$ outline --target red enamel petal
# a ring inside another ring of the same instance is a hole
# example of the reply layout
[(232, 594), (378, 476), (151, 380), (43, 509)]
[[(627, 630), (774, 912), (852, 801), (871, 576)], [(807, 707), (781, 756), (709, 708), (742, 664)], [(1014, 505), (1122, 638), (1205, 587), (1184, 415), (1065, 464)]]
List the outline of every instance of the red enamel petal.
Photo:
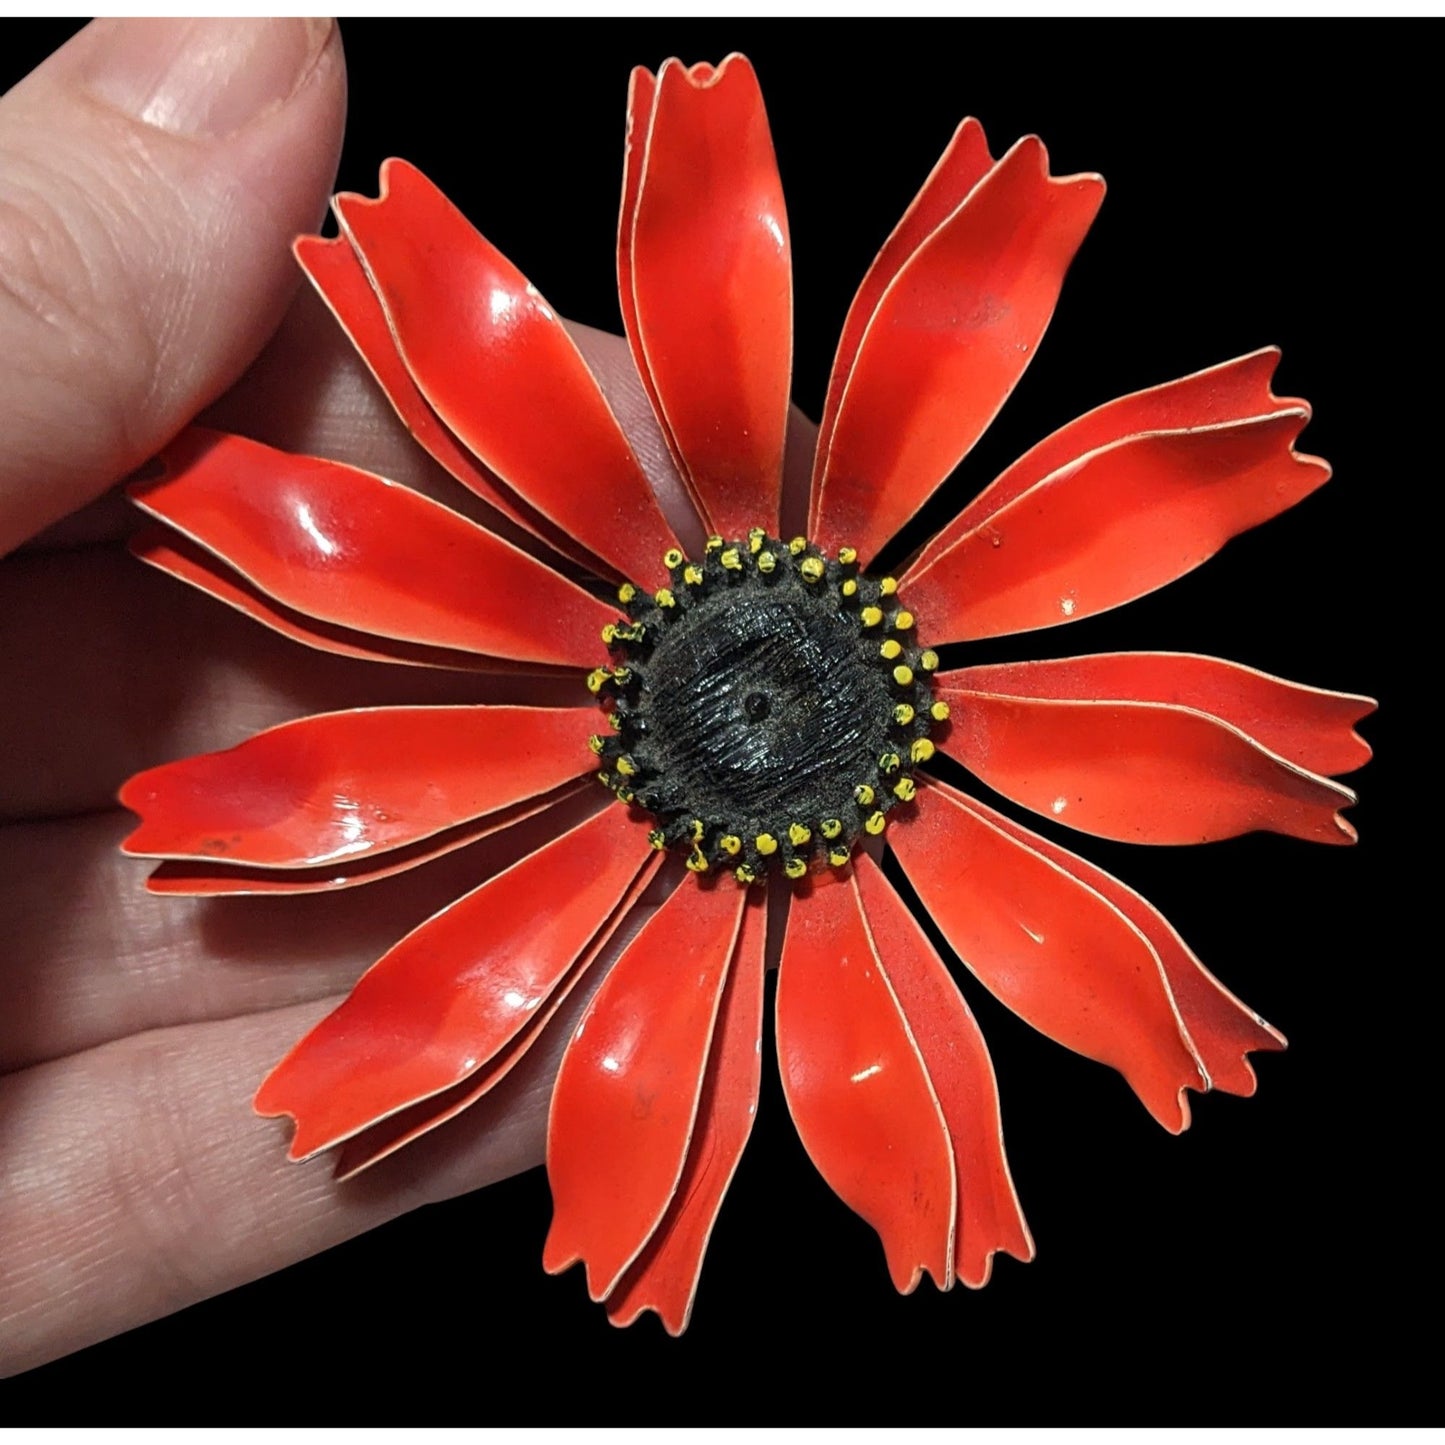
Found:
[(455, 1085), (489, 1060), (528, 1024), (627, 890), (649, 855), (644, 832), (623, 808), (611, 806), (518, 862), (415, 929), (364, 974), (348, 998), (304, 1037), (268, 1077), (255, 1097), (255, 1110), (262, 1115), (290, 1114), (297, 1122), (290, 1157), (303, 1159), (414, 1103)]
[(721, 997), (748, 893), (727, 881), (706, 889), (687, 879), (678, 887), (626, 949), (589, 1004), (564, 1056), (552, 1097), (546, 1160), (555, 1211), (543, 1255), (544, 1268), (553, 1273), (584, 1260), (591, 1297), (605, 1300), (656, 1229), (682, 1177)]
[(586, 782), (572, 784), (441, 832), (409, 846), (312, 869), (293, 869), (230, 865), (192, 860), (163, 862), (146, 878), (147, 891), (163, 896), (243, 896), (332, 892), (371, 883), (424, 865), (556, 805), (578, 798), (591, 787)]
[(625, 173), (619, 271), (627, 336), (680, 470), (712, 531), (739, 538), (753, 525), (777, 532), (792, 358), (791, 262), (784, 201), (764, 105), (755, 74), (745, 58), (732, 54), (717, 67), (687, 68), (674, 59), (664, 65), (654, 86), (634, 81), (632, 123), (648, 120), (646, 136), (633, 135)]
[(554, 988), (546, 1004), (508, 1044), (462, 1083), (396, 1113), (344, 1143), (338, 1153), (333, 1177), (339, 1180), (351, 1178), (465, 1111), (499, 1084), (526, 1056), (572, 991), (602, 953), (655, 876), (664, 856), (655, 853), (643, 866), (636, 879), (580, 959)]
[(954, 1264), (957, 1277), (970, 1287), (981, 1288), (990, 1277), (993, 1254), (1002, 1250), (1025, 1262), (1033, 1258), (1034, 1248), (1005, 1158), (996, 1079), (984, 1039), (954, 980), (900, 897), (868, 855), (860, 852), (854, 862), (866, 923), (939, 1100), (954, 1153), (958, 1195)]
[(947, 148), (870, 267), (852, 303), (843, 326), (831, 373), (816, 445), (813, 484), (816, 493), (840, 404), (864, 335), (888, 287), (905, 264), (929, 236), (943, 224), (994, 164), (980, 122), (969, 117), (959, 125)]
[(810, 893), (793, 901), (776, 985), (777, 1041), (784, 1092), (802, 1143), (823, 1177), (845, 1202), (880, 1233), (894, 1286), (905, 1294), (916, 1287), (924, 1269), (945, 1290), (952, 1280), (957, 1194), (953, 1154), (945, 1119), (921, 1055), (868, 928), (855, 879), (816, 875)]
[(812, 534), (824, 548), (853, 544), (865, 564), (962, 459), (998, 412), (1030, 361), (1052, 315), (1063, 277), (1103, 198), (1103, 182), (1096, 176), (1049, 178), (1043, 144), (1031, 136), (1019, 141), (900, 269), (880, 301), (858, 349), (814, 498)]
[(1156, 703), (1042, 700), (951, 689), (940, 679), (939, 692), (954, 712), (938, 743), (991, 787), (1024, 806), (1084, 832), (1134, 843), (1179, 845), (1215, 841), (1262, 829), (1334, 845), (1353, 843), (1358, 835), (1338, 810), (1357, 801), (1350, 789), (1297, 767), (1265, 749), (1227, 723), (1191, 709)]
[(555, 312), (516, 268), (481, 236), (435, 186), (410, 164), (392, 159), (384, 165), (379, 200), (344, 194), (334, 201), (338, 218), (359, 254), (383, 306), (410, 376), (443, 423), (525, 502), (624, 575), (642, 583), (661, 572), (661, 556), (676, 543), (636, 458), (588, 368)]
[(1254, 419), (1191, 430), (1146, 433), (1121, 440), (1057, 471), (997, 511), (929, 565), (910, 572), (906, 593), (911, 607), (939, 642), (968, 640), (1042, 628), (1096, 614), (1137, 598), (1191, 571), (1217, 552), (1230, 538), (1282, 512), (1322, 485), (1330, 474), (1326, 463), (1294, 452), (1293, 445), (1309, 414), (1296, 409)]
[(1228, 991), (1206, 969), (1163, 916), (1135, 892), (1104, 871), (973, 800), (969, 806), (1003, 832), (1052, 861), (1108, 900), (1149, 940), (1159, 958), (1182, 1019), (1212, 1087), (1225, 1092), (1247, 1096), (1254, 1093), (1257, 1081), (1246, 1055), (1253, 1050), (1278, 1051), (1287, 1046), (1284, 1037)]
[(120, 802), (143, 819), (122, 848), (136, 856), (201, 859), (280, 868), (310, 868), (407, 846), (461, 823), (536, 796), (596, 768), (587, 740), (599, 725), (597, 709), (470, 705), (359, 709), (308, 717), (265, 730), (233, 748), (171, 762), (134, 775), (120, 791)]
[(339, 463), (291, 455), (243, 438), (192, 427), (165, 450), (165, 477), (132, 486), (130, 494), (137, 504), (212, 552), (279, 603), (325, 622), (414, 643), (558, 665), (591, 666), (597, 659), (600, 629), (617, 612), (506, 542), (409, 489)]
[(968, 507), (933, 539), (904, 577), (905, 584), (997, 511), (1058, 470), (1071, 465), (1092, 452), (1143, 433), (1184, 430), (1292, 411), (1309, 411), (1300, 399), (1275, 397), (1270, 383), (1281, 356), (1278, 348), (1270, 347), (1178, 379), (1113, 400), (1070, 422), (1034, 446), (979, 494)]
[(159, 524), (145, 527), (130, 540), (130, 550), (140, 560), (196, 588), (289, 639), (322, 651), (373, 661), (456, 670), (496, 672), (524, 670), (531, 672), (544, 671), (535, 665), (519, 664), (472, 654), (371, 637), (310, 618), (274, 601), (204, 548)]
[(1110, 902), (1036, 851), (988, 822), (964, 796), (929, 777), (920, 788), (915, 818), (890, 830), (889, 839), (919, 897), (957, 955), (992, 993), (1027, 1022), (1056, 1041), (1121, 1071), (1154, 1117), (1173, 1133), (1188, 1126), (1184, 1089), (1205, 1087), (1199, 1064), (1183, 1034), (1158, 958), (1146, 938)]
[(750, 1134), (757, 1107), (760, 1077), (766, 912), (764, 891), (755, 888), (751, 893), (726, 984), (687, 1160), (668, 1212), (643, 1251), (608, 1298), (607, 1312), (614, 1325), (627, 1326), (648, 1309), (656, 1311), (670, 1335), (681, 1335), (687, 1327), (707, 1245), (720, 1208)]
[(974, 667), (939, 675), (936, 685), (945, 690), (992, 693), (1039, 700), (1153, 702), (1190, 708), (1226, 722), (1256, 742), (1299, 767), (1323, 775), (1349, 772), (1363, 765), (1372, 756), (1369, 746), (1351, 729), (1378, 705), (1371, 699), (1296, 684), (1233, 662), (1195, 654), (1139, 652)]

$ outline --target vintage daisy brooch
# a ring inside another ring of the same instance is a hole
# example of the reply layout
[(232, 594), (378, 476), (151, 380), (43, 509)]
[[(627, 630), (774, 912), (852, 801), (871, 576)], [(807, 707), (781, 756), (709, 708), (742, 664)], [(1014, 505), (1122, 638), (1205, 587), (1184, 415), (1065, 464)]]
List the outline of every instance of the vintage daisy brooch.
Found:
[(526, 818), (551, 820), (555, 835), (400, 940), (260, 1085), (257, 1110), (295, 1119), (294, 1158), (340, 1146), (338, 1172), (349, 1175), (466, 1109), (516, 1066), (597, 959), (621, 949), (570, 1037), (552, 1095), (547, 1162), (555, 1209), (543, 1263), (552, 1271), (583, 1261), (591, 1293), (620, 1324), (652, 1308), (674, 1334), (687, 1324), (707, 1240), (752, 1124), (759, 1089), (767, 924), (781, 921), (775, 1028), (784, 1093), (803, 1143), (828, 1184), (880, 1234), (895, 1286), (984, 1284), (999, 1250), (1027, 1261), (1034, 1249), (1004, 1159), (994, 1069), (963, 994), (879, 863), (888, 848), (957, 958), (995, 996), (1049, 1037), (1119, 1070), (1165, 1129), (1187, 1126), (1187, 1090), (1253, 1092), (1248, 1052), (1283, 1047), (1283, 1038), (1215, 980), (1157, 911), (1118, 880), (953, 787), (929, 767), (944, 753), (1012, 802), (1087, 833), (1139, 843), (1190, 844), (1264, 829), (1331, 844), (1353, 842), (1340, 775), (1369, 757), (1352, 727), (1373, 705), (1197, 654), (1124, 653), (972, 666), (963, 643), (1065, 624), (1129, 602), (1202, 564), (1232, 536), (1284, 511), (1326, 481), (1327, 465), (1293, 450), (1309, 408), (1269, 389), (1278, 353), (1264, 350), (1108, 403), (1064, 426), (1015, 462), (893, 576), (872, 562), (976, 442), (1031, 361), (1104, 189), (1096, 175), (1053, 178), (1035, 137), (993, 159), (977, 122), (965, 121), (863, 280), (838, 345), (805, 503), (782, 486), (792, 350), (790, 241), (769, 129), (753, 69), (737, 57), (632, 75), (618, 253), (621, 311), (634, 360), (694, 518), (666, 511), (567, 330), (532, 285), (414, 167), (389, 161), (378, 198), (337, 197), (341, 236), (300, 240), (296, 254), (421, 447), (492, 509), (506, 538), (380, 476), (193, 428), (132, 495), (160, 524), (136, 542), (142, 558), (308, 646), (398, 664), (576, 674), (576, 706), (389, 706), (306, 718), (132, 778), (121, 797), (142, 819), (125, 848), (163, 862), (148, 886), (170, 893), (308, 892), (356, 886), (437, 857)]

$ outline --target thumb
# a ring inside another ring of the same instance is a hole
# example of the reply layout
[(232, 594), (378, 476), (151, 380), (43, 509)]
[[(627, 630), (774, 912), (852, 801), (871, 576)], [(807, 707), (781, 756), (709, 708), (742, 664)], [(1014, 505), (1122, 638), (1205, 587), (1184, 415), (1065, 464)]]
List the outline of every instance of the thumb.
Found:
[(240, 375), (280, 320), (297, 279), (288, 244), (318, 221), (334, 176), (344, 118), (345, 80), (340, 41), (329, 20), (96, 20), (0, 99), (0, 476), (0, 554), (91, 498), (143, 461)]

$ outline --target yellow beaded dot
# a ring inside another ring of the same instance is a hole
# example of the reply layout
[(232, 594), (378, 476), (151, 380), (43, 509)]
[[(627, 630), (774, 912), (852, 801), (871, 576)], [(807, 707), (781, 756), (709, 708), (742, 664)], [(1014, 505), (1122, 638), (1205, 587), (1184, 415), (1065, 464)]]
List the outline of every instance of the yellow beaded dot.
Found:
[(900, 703), (893, 708), (893, 719), (897, 724), (905, 726), (913, 721), (915, 716), (915, 709), (909, 703)]
[(839, 548), (838, 553), (838, 559), (841, 564), (846, 565), (850, 565), (857, 561), (857, 552), (854, 547), (845, 545)]
[(755, 846), (759, 854), (763, 856), (769, 856), (777, 851), (778, 843), (775, 837), (767, 833), (761, 833), (755, 839)]
[(618, 630), (617, 624), (610, 622), (601, 628), (601, 638), (605, 645), (610, 647), (616, 639)]
[(589, 736), (588, 743), (589, 749), (595, 754), (599, 755), (603, 752), (604, 740), (600, 735), (594, 734)]
[(815, 583), (822, 579), (825, 569), (821, 559), (811, 556), (804, 559), (799, 565), (799, 572), (804, 579), (811, 583)]
[(913, 741), (910, 748), (910, 760), (916, 764), (926, 762), (933, 758), (936, 753), (936, 747), (930, 738), (918, 738)]
[(843, 581), (840, 585), (840, 592), (845, 597), (852, 597), (856, 595), (858, 591), (858, 585), (855, 579), (850, 578)]
[(788, 550), (792, 555), (797, 556), (806, 550), (807, 546), (807, 541), (805, 537), (797, 536), (789, 541), (788, 546)]
[(788, 860), (784, 865), (784, 873), (791, 879), (799, 879), (807, 873), (807, 863), (801, 858), (794, 857)]
[(820, 829), (825, 839), (834, 840), (841, 835), (843, 826), (841, 820), (836, 818), (830, 818), (822, 821)]
[(706, 539), (704, 552), (709, 554), (718, 550), (723, 546), (724, 539), (719, 535), (711, 535)]
[(748, 533), (748, 542), (750, 554), (757, 555), (767, 535), (761, 527), (752, 527)]
[(745, 863), (738, 866), (735, 870), (735, 876), (740, 883), (750, 884), (756, 881), (757, 873), (751, 865)]
[(730, 571), (741, 571), (743, 565), (740, 550), (736, 547), (730, 547), (722, 552), (719, 560), (724, 568)]
[(673, 608), (676, 604), (676, 600), (672, 591), (665, 587), (658, 590), (654, 595), (654, 602), (661, 608)]
[(664, 554), (663, 559), (665, 567), (671, 570), (681, 565), (684, 559), (682, 551), (676, 548), (670, 548)]
[(598, 692), (611, 675), (608, 668), (598, 668), (591, 671), (587, 676), (586, 683), (588, 690), (594, 694)]
[(883, 613), (878, 607), (870, 605), (862, 608), (860, 614), (860, 620), (863, 626), (867, 628), (875, 627), (882, 621)]
[(742, 841), (738, 835), (726, 834), (719, 839), (719, 846), (724, 852), (734, 856), (741, 851)]
[(625, 582), (618, 587), (617, 595), (619, 602), (625, 605), (631, 603), (637, 595), (637, 588), (631, 582)]
[(897, 771), (901, 764), (900, 755), (894, 751), (889, 751), (881, 755), (879, 759), (879, 769), (886, 774)]
[(763, 551), (757, 557), (757, 566), (760, 573), (769, 574), (775, 570), (777, 559), (771, 551)]
[(708, 871), (709, 865), (708, 860), (700, 850), (694, 849), (686, 861), (686, 868), (696, 873), (703, 873)]
[(902, 652), (902, 646), (894, 639), (887, 639), (880, 648), (880, 655), (885, 659), (890, 661), (899, 657)]
[(811, 829), (802, 823), (794, 822), (789, 825), (788, 833), (790, 842), (795, 846), (800, 846), (808, 842), (812, 838)]
[(908, 686), (914, 681), (914, 675), (912, 669), (906, 665), (901, 664), (894, 668), (892, 674), (895, 681), (899, 686)]
[(849, 850), (845, 847), (833, 847), (828, 852), (828, 861), (834, 867), (841, 867), (847, 864), (849, 857)]
[(860, 784), (854, 788), (854, 801), (863, 806), (867, 806), (873, 803), (875, 796), (875, 792), (872, 786), (867, 784)]
[(948, 703), (940, 700), (933, 703), (930, 708), (930, 714), (934, 721), (941, 722), (948, 720), (951, 711)]
[(893, 617), (891, 625), (895, 630), (904, 631), (911, 629), (915, 620), (913, 614), (905, 609), (900, 609)]
[(692, 840), (696, 843), (700, 843), (704, 837), (705, 827), (703, 820), (694, 818), (691, 823), (691, 832)]
[(876, 836), (882, 834), (886, 826), (886, 818), (883, 812), (875, 811), (864, 821), (864, 829), (869, 835)]
[(696, 564), (689, 564), (684, 568), (683, 579), (686, 584), (692, 586), (701, 586), (704, 579), (703, 569)]
[(886, 576), (879, 581), (879, 596), (888, 597), (896, 593), (898, 585), (896, 578), (890, 576)]
[(635, 776), (637, 772), (636, 764), (630, 757), (623, 755), (617, 759), (616, 764), (617, 771), (625, 777)]
[(653, 829), (648, 834), (648, 841), (653, 849), (660, 851), (667, 847), (667, 840), (664, 832), (660, 829)]
[(927, 649), (920, 656), (919, 661), (922, 668), (927, 671), (934, 671), (939, 665), (940, 658), (935, 650)]
[(908, 776), (904, 776), (893, 786), (893, 792), (901, 801), (906, 802), (912, 801), (915, 795), (916, 787), (914, 780)]

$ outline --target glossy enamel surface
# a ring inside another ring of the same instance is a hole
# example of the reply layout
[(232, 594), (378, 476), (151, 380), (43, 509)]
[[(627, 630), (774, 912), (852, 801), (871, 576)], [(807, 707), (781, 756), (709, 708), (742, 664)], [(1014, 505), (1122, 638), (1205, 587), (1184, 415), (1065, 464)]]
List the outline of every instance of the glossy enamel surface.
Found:
[(384, 165), (380, 199), (341, 195), (335, 201), (338, 218), (366, 266), (412, 380), (445, 425), (525, 502), (625, 577), (647, 586), (662, 582), (660, 558), (675, 541), (636, 458), (573, 341), (536, 288), (414, 167), (394, 159)]
[(592, 1299), (605, 1300), (661, 1222), (683, 1174), (724, 988), (748, 893), (727, 879), (708, 889), (694, 886), (690, 877), (676, 889), (625, 950), (589, 1004), (567, 1048), (553, 1091), (546, 1160), (555, 1209), (543, 1256), (544, 1268), (553, 1273), (583, 1260)]
[(1077, 701), (1125, 701), (1168, 704), (1192, 709), (1221, 720), (1297, 766), (1322, 775), (1344, 774), (1362, 766), (1372, 756), (1370, 746), (1352, 729), (1377, 706), (1373, 699), (1300, 685), (1236, 663), (1197, 654), (1165, 652), (1129, 652), (972, 667), (938, 675), (941, 688), (1044, 700)]
[(954, 1158), (957, 1192), (953, 1266), (957, 1279), (972, 1288), (982, 1287), (990, 1277), (993, 1255), (1000, 1250), (1028, 1262), (1035, 1249), (1021, 1210), (1005, 1156), (996, 1079), (984, 1039), (953, 978), (900, 897), (868, 855), (860, 852), (853, 863), (864, 919), (940, 1104)]
[(1281, 356), (1278, 348), (1271, 347), (1111, 401), (1073, 420), (1031, 448), (982, 492), (928, 544), (903, 579), (905, 584), (996, 512), (1057, 471), (1073, 465), (1091, 453), (1130, 438), (1156, 432), (1173, 432), (1309, 409), (1301, 399), (1275, 397), (1270, 383)]
[(823, 463), (828, 454), (836, 416), (864, 336), (886, 292), (902, 267), (937, 228), (943, 224), (993, 166), (984, 131), (976, 119), (963, 120), (935, 167), (871, 265), (847, 313), (833, 364), (817, 439), (812, 486), (816, 495)]
[(792, 353), (791, 265), (786, 212), (762, 96), (750, 63), (734, 54), (717, 66), (685, 67), (673, 59), (663, 66), (655, 82), (634, 78), (619, 243), (619, 279), (629, 343), (684, 479), (712, 532), (741, 538), (753, 525), (777, 532)]
[(953, 1151), (943, 1111), (867, 924), (854, 877), (823, 874), (810, 879), (810, 890), (793, 901), (780, 964), (776, 999), (779, 1063), (785, 1095), (802, 1144), (830, 1187), (880, 1234), (894, 1287), (910, 1293), (926, 1269), (941, 1289), (952, 1279), (957, 1190)]
[(1054, 311), (1063, 277), (1103, 198), (1103, 183), (1097, 176), (1049, 177), (1045, 149), (1035, 137), (1021, 139), (900, 268), (879, 301), (857, 351), (812, 496), (810, 534), (824, 548), (853, 545), (863, 564), (905, 523), (976, 442), (1003, 404), (1030, 361)]
[(1344, 844), (1356, 842), (1356, 832), (1338, 811), (1356, 801), (1353, 791), (1299, 767), (1270, 752), (1230, 724), (1192, 708), (1162, 703), (1020, 696), (957, 686), (958, 673), (940, 676), (936, 690), (952, 709), (949, 726), (938, 739), (939, 745), (997, 791), (1039, 813), (1085, 832), (1130, 842), (1158, 844), (1200, 844), (1263, 829), (1317, 842)]
[(669, 1333), (678, 1336), (686, 1329), (698, 1285), (705, 1250), (723, 1200), (751, 1132), (758, 1102), (762, 1044), (766, 894), (753, 888), (748, 899), (722, 999), (684, 1170), (663, 1220), (607, 1300), (608, 1317), (619, 1326), (630, 1324), (645, 1310), (655, 1310)]
[(619, 807), (608, 808), (495, 876), (414, 930), (366, 972), (346, 1000), (306, 1035), (268, 1077), (254, 1099), (262, 1115), (288, 1114), (297, 1121), (290, 1157), (305, 1158), (416, 1102), (456, 1085), (492, 1058), (531, 1021), (633, 882), (649, 855), (645, 832)]
[(1256, 1090), (1256, 1077), (1246, 1055), (1252, 1051), (1277, 1051), (1287, 1046), (1284, 1037), (1214, 978), (1160, 913), (1144, 899), (1108, 873), (971, 799), (971, 809), (1010, 837), (1039, 854), (1102, 896), (1137, 928), (1155, 950), (1183, 1025), (1211, 1087), (1246, 1097)]
[(596, 708), (555, 709), (478, 705), (360, 709), (305, 718), (264, 731), (233, 748), (169, 763), (134, 776), (122, 789), (119, 800), (143, 819), (124, 844), (124, 851), (141, 856), (204, 859), (280, 868), (310, 868), (404, 847), (482, 815), (534, 797), (596, 767), (586, 741), (597, 725)]
[[(131, 496), (141, 507), (209, 550), (282, 605), (342, 627), (429, 646), (452, 648), (520, 661), (588, 667), (597, 661), (600, 630), (617, 612), (523, 552), (410, 489), (338, 463), (288, 454), (239, 437), (191, 428), (165, 451), (166, 476), (131, 487)], [(480, 598), (497, 598), (491, 606), (479, 606)]]
[(1309, 413), (1301, 409), (1203, 429), (1145, 433), (1118, 441), (1056, 471), (992, 513), (947, 551), (907, 574), (907, 597), (937, 643), (971, 640), (1048, 627), (1090, 616), (1128, 602), (1186, 574), (1209, 558), (1232, 537), (1286, 510), (1328, 480), (1329, 467), (1292, 449)]
[(542, 1007), (506, 1045), (459, 1084), (397, 1112), (341, 1144), (334, 1173), (337, 1179), (351, 1178), (464, 1112), (498, 1085), (526, 1057), (578, 983), (589, 973), (655, 878), (664, 859), (656, 853), (645, 862), (634, 881), (576, 963), (563, 975)]
[(931, 778), (919, 788), (916, 817), (889, 830), (889, 841), (922, 902), (958, 957), (1000, 1001), (1053, 1040), (1120, 1070), (1153, 1116), (1166, 1128), (1177, 1133), (1189, 1123), (1181, 1091), (1206, 1086), (1200, 1065), (1184, 1035), (1158, 959), (1147, 940), (1113, 904), (1029, 845), (992, 824), (965, 797)]

